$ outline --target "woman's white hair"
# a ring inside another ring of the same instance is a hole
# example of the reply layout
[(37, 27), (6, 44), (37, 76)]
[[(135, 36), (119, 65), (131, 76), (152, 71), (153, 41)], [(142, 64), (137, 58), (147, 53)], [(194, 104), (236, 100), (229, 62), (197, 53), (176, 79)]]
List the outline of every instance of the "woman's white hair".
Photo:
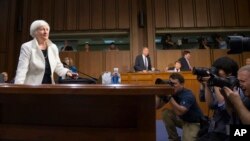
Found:
[(42, 20), (36, 20), (34, 21), (33, 21), (30, 27), (30, 34), (34, 39), (35, 37), (35, 33), (38, 28), (42, 26), (47, 26), (50, 32), (50, 27), (48, 23), (46, 21)]

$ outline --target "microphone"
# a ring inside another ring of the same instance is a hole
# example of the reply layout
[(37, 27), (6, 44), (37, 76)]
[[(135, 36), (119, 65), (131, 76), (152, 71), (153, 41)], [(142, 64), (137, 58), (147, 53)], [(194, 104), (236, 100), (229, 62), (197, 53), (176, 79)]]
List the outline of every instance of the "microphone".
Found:
[(87, 74), (80, 71), (78, 71), (78, 73), (86, 76), (94, 80), (95, 82), (99, 80), (98, 79)]

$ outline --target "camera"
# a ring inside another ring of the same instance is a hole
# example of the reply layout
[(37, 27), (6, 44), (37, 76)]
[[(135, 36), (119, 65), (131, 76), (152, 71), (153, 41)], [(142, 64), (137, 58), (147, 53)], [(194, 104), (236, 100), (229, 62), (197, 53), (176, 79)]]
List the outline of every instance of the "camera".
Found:
[(155, 84), (166, 84), (172, 86), (174, 86), (174, 83), (169, 80), (165, 80), (160, 78), (157, 78), (155, 82)]
[(222, 78), (217, 76), (218, 75), (213, 75), (208, 81), (208, 85), (211, 86), (216, 86), (222, 88), (226, 86), (227, 87), (231, 89), (235, 88), (233, 87), (238, 87), (240, 86), (239, 81), (235, 76), (230, 76), (226, 78)]
[[(169, 80), (165, 80), (160, 78), (157, 78), (155, 82), (155, 84), (166, 84), (172, 87), (174, 86), (174, 83)], [(161, 100), (165, 103), (168, 103), (172, 96), (173, 95), (165, 95), (163, 96), (159, 96)]]
[(207, 68), (201, 67), (197, 67), (199, 68), (193, 68), (193, 72), (191, 72), (195, 75), (197, 75), (197, 79), (200, 81), (202, 81), (202, 77), (207, 77), (211, 76), (210, 77), (207, 82), (208, 84), (208, 86), (216, 86), (222, 88), (225, 86), (230, 88), (233, 89), (235, 87), (239, 87), (239, 83), (238, 79), (234, 76), (230, 76), (226, 78), (224, 78), (217, 76), (217, 69), (215, 67)]
[(217, 70), (215, 67), (208, 68), (202, 67), (194, 67), (192, 72), (193, 74), (198, 76), (201, 77), (208, 77), (212, 74), (216, 74)]

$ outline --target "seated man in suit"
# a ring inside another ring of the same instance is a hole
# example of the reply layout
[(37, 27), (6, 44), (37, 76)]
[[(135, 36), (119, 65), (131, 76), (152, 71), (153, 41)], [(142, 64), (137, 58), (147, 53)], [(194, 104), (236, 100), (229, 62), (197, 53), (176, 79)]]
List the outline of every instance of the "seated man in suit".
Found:
[(179, 60), (181, 64), (181, 71), (192, 71), (192, 68), (190, 64), (190, 60), (191, 56), (190, 51), (185, 50), (184, 52), (183, 50), (183, 58), (182, 56)]
[(181, 64), (181, 62), (180, 61), (176, 61), (174, 67), (173, 67), (168, 68), (167, 66), (166, 70), (169, 72), (180, 72)]
[(144, 47), (141, 55), (138, 55), (136, 58), (134, 67), (135, 71), (141, 71), (146, 72), (151, 70), (151, 61), (149, 55), (149, 49), (146, 47)]

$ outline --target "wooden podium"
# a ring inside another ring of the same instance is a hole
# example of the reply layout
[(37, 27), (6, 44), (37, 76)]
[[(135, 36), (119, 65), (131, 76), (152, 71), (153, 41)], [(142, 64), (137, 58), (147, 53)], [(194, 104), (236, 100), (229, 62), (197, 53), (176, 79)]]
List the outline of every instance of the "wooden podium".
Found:
[(155, 141), (156, 137), (155, 114), (156, 114), (155, 105), (155, 94), (163, 95), (172, 92), (173, 90), (165, 86), (147, 85), (83, 85), (77, 84), (45, 85), (20, 85), (2, 84), (0, 87), (0, 140), (3, 141)]

